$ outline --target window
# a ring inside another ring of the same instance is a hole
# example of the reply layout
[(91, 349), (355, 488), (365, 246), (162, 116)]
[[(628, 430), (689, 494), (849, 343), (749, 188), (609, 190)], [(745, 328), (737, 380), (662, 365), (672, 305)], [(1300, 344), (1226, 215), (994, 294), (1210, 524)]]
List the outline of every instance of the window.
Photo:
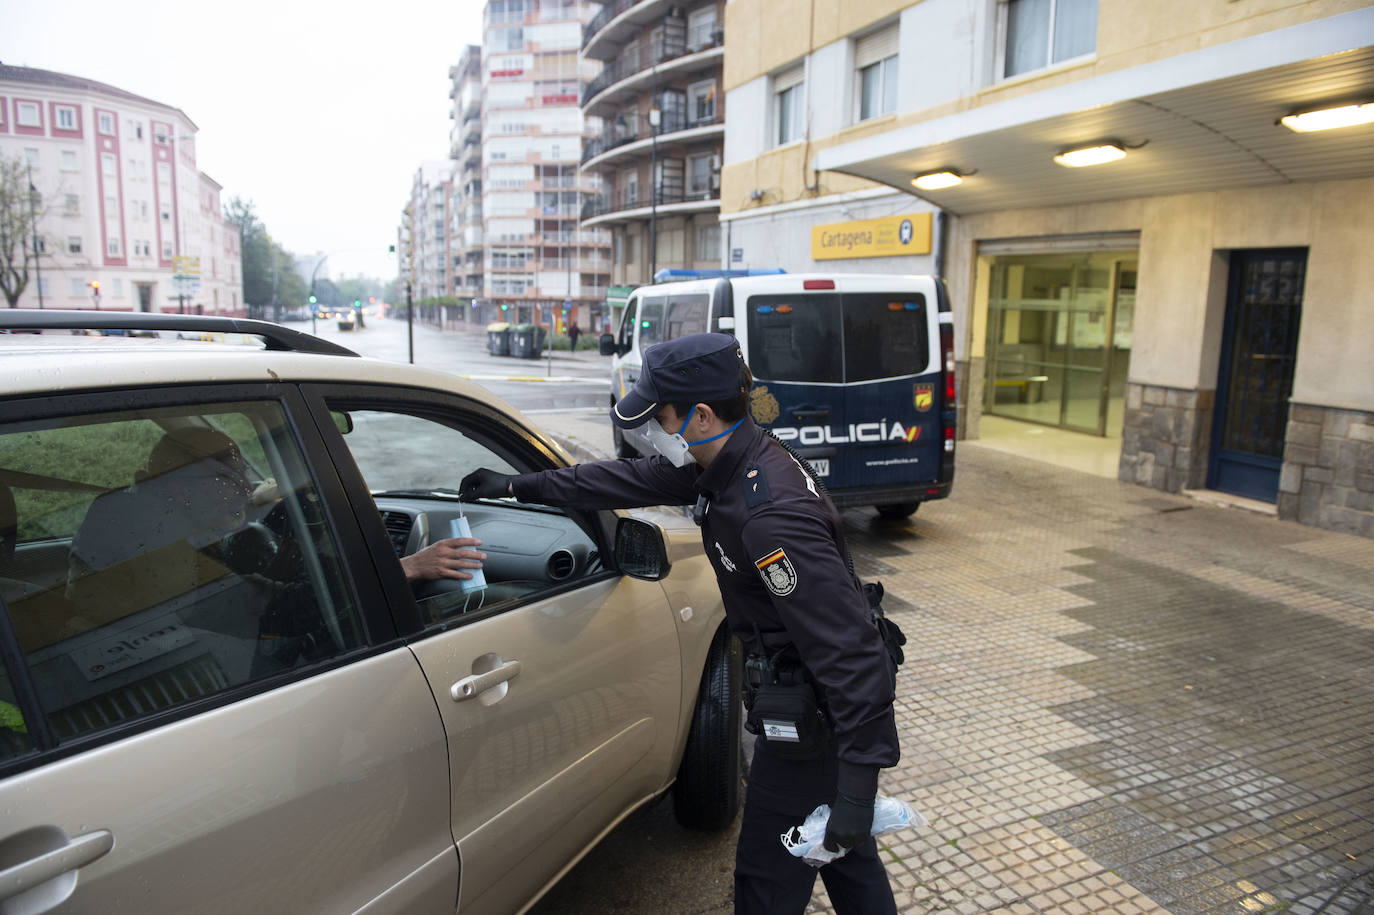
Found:
[(1010, 77), (1094, 52), (1097, 27), (1097, 0), (1007, 0), (1003, 24), (1003, 77)]
[(160, 205), (160, 217), (163, 222), (169, 222), (171, 218), (171, 211), (170, 204), (164, 203)]
[(67, 215), (79, 215), (80, 211), (80, 205), (79, 196), (75, 194), (66, 194), (64, 197), (64, 213)]
[(689, 193), (695, 195), (710, 195), (712, 188), (712, 166), (713, 154), (706, 153), (690, 156), (688, 162), (689, 166), (688, 185)]
[(162, 242), (162, 259), (170, 259), (173, 255), (173, 243), (169, 240)]
[(471, 615), (601, 571), (598, 545), (576, 521), (561, 511), (499, 499), (460, 504), (453, 498), (464, 475), (481, 466), (506, 474), (534, 469), (529, 460), (487, 432), (471, 435), (459, 427), (397, 410), (349, 409), (350, 404), (336, 400), (328, 404), (333, 411), (347, 410), (350, 430), (342, 438), (377, 506), (399, 558), (440, 539), (453, 536), (461, 512), (475, 537), (483, 539), (485, 588), (463, 591), (460, 581), (416, 583), (413, 589), (424, 620), (431, 625)]
[(119, 278), (115, 278), (110, 281), (109, 286), (110, 296), (122, 298), (124, 296), (123, 285), (123, 281)]
[(688, 92), (688, 109), (689, 123), (693, 125), (709, 123), (715, 119), (715, 80), (709, 80), (690, 85)]
[(775, 145), (783, 145), (800, 139), (802, 135), (804, 112), (804, 67), (798, 66), (774, 79), (774, 101), (773, 108)]
[[(18, 574), (0, 583), (37, 706), (58, 746), (191, 701), (343, 653), (363, 645), (364, 629), (312, 480), (283, 412), (275, 403), (231, 403), (219, 405), (100, 413), (0, 428), (0, 463), (14, 473)], [(53, 475), (52, 454), (65, 456), (58, 475)], [(57, 549), (70, 558), (58, 565), (50, 561)]]
[(76, 109), (69, 106), (59, 106), (55, 108), (56, 118), (56, 128), (70, 131), (76, 129)]
[(709, 47), (716, 43), (715, 35), (716, 29), (716, 9), (714, 3), (694, 11), (688, 16), (687, 37), (687, 50), (693, 51)]
[(635, 171), (626, 176), (625, 191), (625, 205), (631, 205), (636, 204), (639, 198), (638, 191), (638, 175)]
[(105, 177), (110, 178), (115, 178), (117, 171), (115, 158), (113, 154), (106, 153), (101, 155), (102, 165), (102, 171)]
[(60, 155), (61, 167), (63, 171), (76, 171), (79, 169), (76, 152), (71, 150), (63, 150)]
[(69, 236), (67, 242), (67, 251), (71, 254), (80, 254), (82, 251), (82, 240), (80, 236)]
[(856, 382), (915, 374), (925, 371), (929, 361), (929, 338), (925, 300), (922, 295), (908, 292), (888, 294), (755, 295), (748, 299), (746, 310), (751, 351), (751, 367), (757, 377), (771, 381)]
[(523, 50), (524, 44), (523, 27), (499, 29), (494, 31), (493, 46), (494, 51), (514, 51)]
[(665, 340), (696, 333), (706, 332), (707, 315), (710, 296), (704, 293), (672, 295), (669, 301), (665, 318)]
[(115, 125), (114, 116), (108, 112), (98, 112), (98, 130), (101, 134), (108, 135), (113, 135), (115, 132)]
[(35, 102), (16, 101), (16, 124), (21, 127), (42, 127), (40, 106)]
[(69, 279), (70, 287), (70, 294), (74, 296), (80, 296), (85, 294), (88, 290), (88, 283), (84, 279), (73, 277)]
[(135, 138), (140, 140), (143, 139), (143, 126), (141, 122), (136, 122), (134, 128), (134, 132)]
[(107, 255), (112, 256), (120, 256), (121, 247), (119, 239), (115, 238), (111, 238), (107, 240)]
[(854, 50), (858, 120), (864, 120), (893, 112), (897, 109), (899, 32), (897, 25), (892, 25), (856, 39)]
[(40, 164), (40, 151), (36, 148), (25, 148), (24, 153), (26, 165), (31, 168), (38, 168)]
[(720, 259), (720, 225), (697, 226), (696, 243), (696, 260), (700, 262), (711, 262), (718, 263)]
[(44, 236), (39, 235), (34, 238), (34, 246), (36, 253), (43, 254), (47, 252), (46, 240)]

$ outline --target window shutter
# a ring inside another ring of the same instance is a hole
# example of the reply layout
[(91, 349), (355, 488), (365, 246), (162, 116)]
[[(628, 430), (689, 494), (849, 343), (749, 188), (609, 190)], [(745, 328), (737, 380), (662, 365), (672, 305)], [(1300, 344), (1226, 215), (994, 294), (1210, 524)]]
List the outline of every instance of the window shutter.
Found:
[(774, 93), (779, 93), (803, 82), (805, 70), (804, 65), (799, 64), (774, 76)]
[(896, 23), (861, 37), (855, 41), (855, 69), (861, 69), (879, 61), (898, 54), (899, 48), (898, 41), (899, 29)]

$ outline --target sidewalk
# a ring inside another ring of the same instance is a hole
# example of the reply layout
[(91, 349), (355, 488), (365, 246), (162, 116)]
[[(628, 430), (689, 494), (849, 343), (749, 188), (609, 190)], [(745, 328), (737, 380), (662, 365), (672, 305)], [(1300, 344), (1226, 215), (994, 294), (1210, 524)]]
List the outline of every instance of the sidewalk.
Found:
[[(846, 532), (860, 576), (885, 582), (888, 610), (909, 636), (896, 701), (903, 761), (883, 775), (881, 791), (906, 798), (931, 819), (930, 828), (884, 838), (881, 845), (902, 913), (1374, 913), (1374, 542), (1218, 507), (962, 442), (955, 487), (949, 500), (925, 504), (909, 524), (881, 525), (870, 508), (846, 511)], [(563, 440), (605, 453), (611, 445), (604, 410), (535, 417)], [(700, 887), (682, 911), (729, 912), (727, 884)], [(695, 836), (656, 825), (663, 841), (688, 850)], [(602, 883), (603, 911), (621, 910), (627, 902)], [(819, 880), (809, 912), (832, 912)], [(581, 872), (595, 875), (602, 860), (595, 851)]]

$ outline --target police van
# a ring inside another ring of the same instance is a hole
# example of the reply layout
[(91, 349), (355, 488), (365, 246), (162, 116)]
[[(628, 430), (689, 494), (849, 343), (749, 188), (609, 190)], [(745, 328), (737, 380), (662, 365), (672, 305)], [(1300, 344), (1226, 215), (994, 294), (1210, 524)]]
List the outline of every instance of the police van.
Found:
[[(947, 497), (953, 482), (956, 422), (952, 315), (944, 283), (933, 276), (853, 274), (783, 274), (686, 280), (636, 288), (629, 297), (617, 332), (600, 338), (601, 354), (612, 356), (611, 406), (633, 386), (641, 370), (643, 351), (653, 344), (703, 330), (734, 334), (756, 379), (750, 398), (751, 418), (808, 460), (825, 483), (836, 506), (874, 505), (883, 518), (898, 519), (911, 515), (923, 501)], [(613, 429), (616, 453), (623, 457), (654, 453), (642, 430)]]

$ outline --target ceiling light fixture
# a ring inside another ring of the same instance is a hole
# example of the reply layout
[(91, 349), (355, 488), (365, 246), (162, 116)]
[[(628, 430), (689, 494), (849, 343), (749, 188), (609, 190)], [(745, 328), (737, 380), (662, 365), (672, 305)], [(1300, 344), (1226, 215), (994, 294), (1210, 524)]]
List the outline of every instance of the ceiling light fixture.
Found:
[(963, 176), (957, 171), (950, 168), (938, 171), (919, 175), (911, 180), (912, 185), (921, 190), (938, 190), (957, 186), (963, 182)]
[(1281, 118), (1278, 122), (1293, 131), (1302, 133), (1355, 126), (1374, 122), (1374, 102), (1364, 102), (1293, 113)]
[(1124, 158), (1127, 153), (1119, 141), (1113, 141), (1107, 143), (1086, 147), (1068, 150), (1054, 156), (1054, 161), (1062, 166), (1071, 167), (1086, 167), (1109, 163)]

